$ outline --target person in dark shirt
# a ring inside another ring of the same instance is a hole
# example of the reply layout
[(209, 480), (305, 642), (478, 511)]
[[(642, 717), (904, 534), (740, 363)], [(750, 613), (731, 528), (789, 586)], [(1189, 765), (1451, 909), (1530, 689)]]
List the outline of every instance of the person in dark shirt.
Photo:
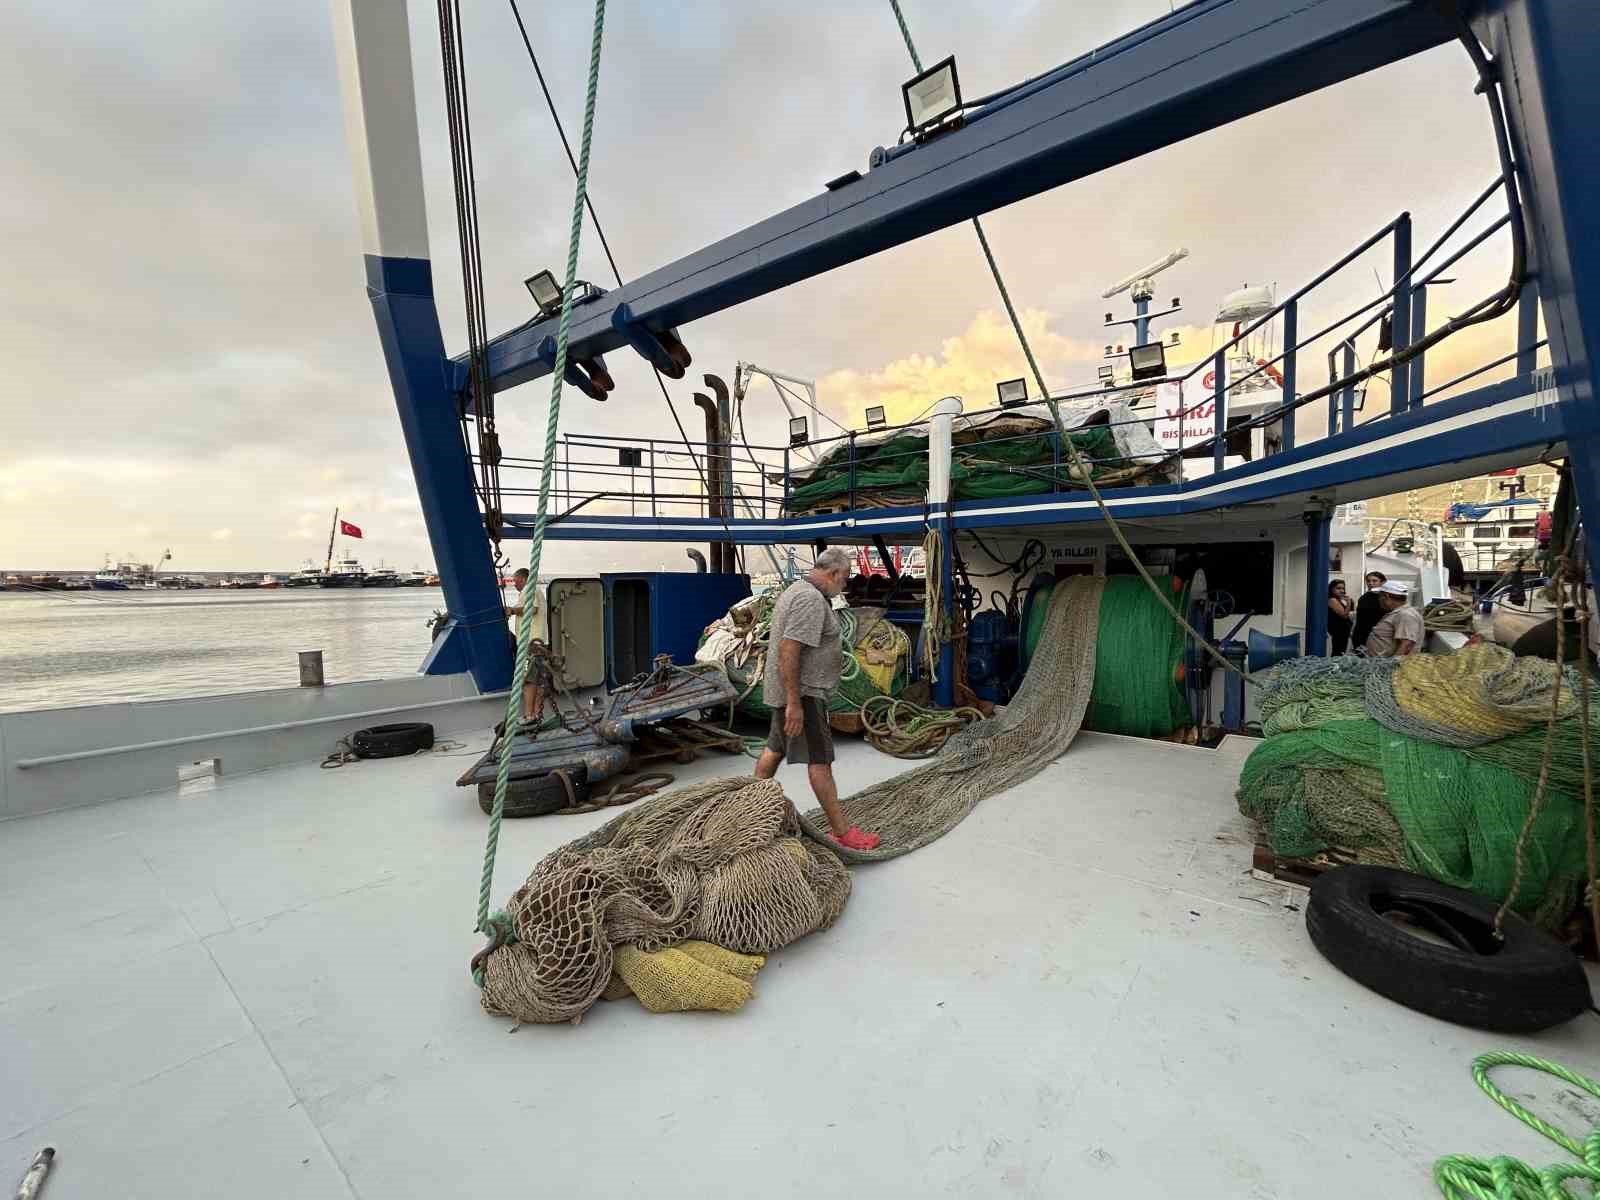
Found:
[(1363, 648), (1372, 629), (1385, 614), (1377, 591), (1387, 580), (1386, 575), (1378, 571), (1369, 571), (1365, 577), (1366, 590), (1356, 603), (1354, 626), (1351, 637), (1351, 646), (1356, 649)]
[(1333, 657), (1346, 654), (1351, 635), (1354, 604), (1346, 594), (1346, 584), (1341, 580), (1330, 581), (1328, 593), (1328, 630), (1331, 640)]

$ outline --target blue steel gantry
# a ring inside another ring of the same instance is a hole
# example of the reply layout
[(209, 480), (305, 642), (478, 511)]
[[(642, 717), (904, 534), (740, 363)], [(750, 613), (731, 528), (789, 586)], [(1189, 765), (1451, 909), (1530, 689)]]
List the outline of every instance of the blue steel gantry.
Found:
[[(1392, 411), (1382, 420), (1353, 426), (1330, 396), (1327, 438), (1296, 446), (1291, 416), (1284, 423), (1282, 452), (1189, 483), (1106, 492), (1118, 517), (1171, 516), (1280, 500), (1401, 474), (1425, 483), (1567, 446), (1582, 505), (1600, 512), (1594, 343), (1600, 324), (1600, 223), (1591, 200), (1600, 193), (1600, 95), (1587, 73), (1600, 57), (1600, 10), (1572, 0), (1198, 0), (966, 113), (961, 128), (872, 154), (871, 167), (805, 202), (587, 302), (572, 314), (571, 359), (583, 360), (627, 346), (660, 360), (662, 340), (697, 319), (1457, 38), (1467, 22), (1499, 70), (1527, 231), (1528, 259), (1515, 379), (1425, 406), (1421, 360), (1394, 366)], [(472, 671), (481, 688), (503, 687), (510, 674), (510, 645), (498, 616), (495, 574), (458, 422), (466, 404), (467, 362), (443, 353), (429, 275), (408, 38), (403, 7), (376, 0), (334, 0), (372, 299), (451, 620), (426, 669)], [(863, 509), (824, 517), (608, 515), (574, 513), (549, 528), (550, 538), (698, 541), (719, 532), (750, 544), (887, 536), (915, 537), (943, 517), (918, 509)], [(1092, 501), (1076, 492), (1008, 501), (957, 503), (948, 516), (956, 527), (1062, 524), (1100, 519)], [(537, 321), (490, 340), (487, 365), (498, 392), (547, 374), (554, 319)], [(1427, 278), (1412, 279), (1409, 218), (1384, 231), (1395, 247), (1394, 340), (1399, 348), (1423, 335)], [(1547, 330), (1551, 369), (1533, 371), (1535, 295)], [(1293, 336), (1286, 336), (1286, 399), (1294, 396)], [(1589, 561), (1600, 561), (1600, 540), (1590, 527)], [(517, 514), (507, 514), (508, 536), (523, 535)], [(1385, 135), (1404, 137), (1403, 113)]]

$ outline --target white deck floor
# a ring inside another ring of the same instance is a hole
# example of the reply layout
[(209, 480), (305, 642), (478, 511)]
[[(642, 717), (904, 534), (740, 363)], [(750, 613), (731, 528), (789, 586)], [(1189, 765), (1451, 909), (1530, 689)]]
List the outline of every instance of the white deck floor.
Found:
[[(855, 892), (840, 924), (773, 957), (743, 1013), (650, 1016), (631, 1001), (597, 1007), (580, 1026), (521, 1027), (483, 1015), (467, 972), (484, 823), (471, 792), (451, 786), (464, 757), (367, 762), (331, 772), (300, 766), (231, 779), (198, 794), (152, 796), (0, 824), (0, 1189), (9, 1188), (39, 1146), (60, 1149), (45, 1200), (79, 1197), (748, 1196), (1433, 1196), (1429, 1166), (1443, 1152), (1512, 1153), (1546, 1164), (1561, 1153), (1491, 1105), (1473, 1086), (1468, 1065), (1485, 1048), (1524, 1048), (1600, 1074), (1600, 1020), (1590, 1017), (1532, 1040), (1480, 1034), (1418, 1016), (1356, 987), (1321, 960), (1304, 935), (1300, 892), (1250, 879), (1248, 834), (1232, 803), (1235, 755), (1088, 735), (1038, 779), (986, 804), (951, 836), (907, 858), (857, 871)], [(542, 852), (606, 819), (597, 815), (506, 823), (495, 895), (502, 899)], [(1509, 1082), (1581, 1137), (1597, 1106), (1517, 1072)], [(847, 744), (840, 775), (849, 787), (895, 772), (900, 764)], [(680, 770), (680, 778), (729, 770), (722, 758)], [(798, 767), (780, 777), (803, 790)]]

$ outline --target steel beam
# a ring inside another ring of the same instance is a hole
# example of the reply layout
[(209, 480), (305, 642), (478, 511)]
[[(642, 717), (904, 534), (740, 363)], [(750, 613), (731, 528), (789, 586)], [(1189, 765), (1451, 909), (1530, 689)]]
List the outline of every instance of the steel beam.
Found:
[[(1494, 0), (1473, 26), (1498, 61), (1527, 221), (1530, 262), (1549, 344), (1555, 384), (1570, 449), (1580, 506), (1590, 517), (1585, 523), (1588, 563), (1600, 563), (1600, 414), (1596, 375), (1600, 359), (1600, 241), (1594, 215), (1594, 197), (1600, 194), (1600, 148), (1594, 133), (1600, 126), (1600, 94), (1592, 75), (1600, 50), (1600, 21), (1592, 4), (1548, 0)], [(1518, 331), (1526, 338), (1533, 323), (1525, 310)]]
[[(624, 304), (635, 321), (654, 331), (677, 327), (1222, 125), (1441, 44), (1455, 32), (1435, 4), (1410, 0), (1197, 0), (970, 113), (964, 127), (891, 155), (859, 179), (822, 194), (585, 304), (571, 315), (571, 355), (580, 360), (627, 344), (613, 317)], [(501, 390), (546, 374), (537, 348), (556, 331), (553, 317), (501, 335), (490, 346), (490, 372)], [(455, 382), (465, 381), (466, 363), (457, 358)]]
[(1306, 511), (1304, 518), (1307, 532), (1305, 618), (1303, 653), (1307, 656), (1322, 657), (1328, 654), (1328, 604), (1330, 537), (1330, 513), (1325, 507)]
[(511, 683), (511, 653), (498, 582), (474, 491), (471, 469), (452, 402), (450, 376), (433, 291), (406, 10), (388, 0), (333, 0), (332, 9), (340, 65), (347, 137), (361, 222), (367, 285), (424, 518), (450, 616), (419, 668), (425, 673), (471, 672), (481, 692), (500, 691)]

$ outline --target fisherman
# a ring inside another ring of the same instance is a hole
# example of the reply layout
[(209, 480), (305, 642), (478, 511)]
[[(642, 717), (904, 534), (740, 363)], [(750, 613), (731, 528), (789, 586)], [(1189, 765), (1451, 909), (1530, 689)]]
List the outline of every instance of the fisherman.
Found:
[(784, 759), (806, 764), (810, 785), (828, 820), (834, 841), (850, 850), (870, 850), (879, 846), (879, 837), (849, 824), (840, 806), (832, 766), (835, 757), (827, 709), (828, 697), (841, 680), (843, 653), (839, 624), (830, 602), (843, 591), (851, 573), (851, 558), (842, 548), (828, 548), (819, 553), (811, 570), (784, 590), (773, 609), (768, 650), (763, 679), (763, 700), (774, 711), (767, 744), (754, 770), (758, 779), (772, 779)]
[(1368, 657), (1402, 657), (1418, 652), (1426, 636), (1423, 618), (1420, 612), (1409, 604), (1408, 589), (1398, 581), (1385, 581), (1376, 591), (1385, 614), (1373, 628), (1366, 641), (1365, 651)]
[[(529, 601), (526, 596), (529, 577), (528, 567), (516, 568), (512, 578), (518, 598), (518, 603), (506, 606), (507, 619), (511, 621), (513, 660), (515, 656), (517, 622)], [(539, 713), (533, 711), (537, 701), (536, 688), (530, 675), (525, 679), (522, 691), (521, 718), (524, 723), (538, 719)]]
[(1365, 575), (1366, 592), (1357, 600), (1354, 625), (1350, 645), (1355, 650), (1362, 650), (1372, 629), (1382, 617), (1384, 612), (1378, 594), (1378, 589), (1387, 581), (1384, 573), (1374, 570)]

